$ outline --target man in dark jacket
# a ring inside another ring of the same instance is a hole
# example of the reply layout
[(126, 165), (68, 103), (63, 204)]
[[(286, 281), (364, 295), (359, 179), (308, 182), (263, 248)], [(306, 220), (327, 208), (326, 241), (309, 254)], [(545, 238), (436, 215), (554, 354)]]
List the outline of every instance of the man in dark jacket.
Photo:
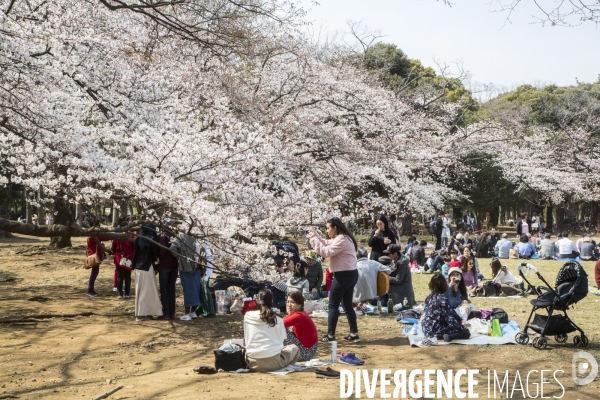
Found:
[(427, 246), (427, 242), (425, 240), (421, 240), (420, 243), (414, 245), (411, 251), (410, 261), (417, 261), (418, 266), (424, 266), (426, 262), (425, 249), (423, 249)]
[(305, 277), (308, 281), (309, 285), (309, 289), (314, 299), (319, 299), (321, 292), (321, 288), (323, 281), (323, 269), (320, 261), (317, 260), (317, 255), (314, 250), (310, 250), (305, 253), (304, 259), (308, 265), (308, 270)]
[(386, 254), (392, 259), (395, 267), (391, 273), (389, 279), (390, 286), (388, 294), (392, 299), (394, 305), (402, 303), (405, 297), (408, 302), (408, 306), (411, 307), (416, 304), (415, 300), (414, 291), (412, 284), (412, 277), (409, 265), (409, 258), (400, 252), (400, 248), (396, 245), (390, 245), (388, 250), (384, 252)]

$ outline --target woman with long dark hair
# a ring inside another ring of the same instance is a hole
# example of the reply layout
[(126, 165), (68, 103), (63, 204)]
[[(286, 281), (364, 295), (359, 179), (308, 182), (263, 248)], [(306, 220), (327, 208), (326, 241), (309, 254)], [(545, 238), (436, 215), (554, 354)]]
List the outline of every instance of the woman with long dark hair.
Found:
[(328, 319), (328, 333), (322, 340), (326, 342), (336, 340), (335, 335), (339, 314), (339, 305), (343, 303), (350, 329), (350, 334), (343, 339), (350, 342), (359, 342), (356, 314), (352, 305), (353, 291), (358, 279), (357, 262), (356, 253), (358, 246), (352, 234), (338, 217), (327, 220), (327, 233), (331, 240), (327, 240), (321, 237), (313, 226), (310, 230), (310, 242), (315, 251), (324, 258), (330, 258), (330, 270), (334, 274), (329, 296)]
[(246, 355), (248, 366), (251, 370), (259, 372), (270, 372), (279, 370), (295, 363), (298, 359), (300, 352), (297, 346), (293, 344), (283, 346), (287, 336), (283, 320), (278, 316), (273, 309), (273, 293), (267, 289), (260, 291), (257, 296), (258, 309), (246, 313), (244, 319), (244, 337), (246, 348)]
[(383, 251), (387, 250), (388, 246), (391, 244), (396, 244), (396, 238), (393, 231), (389, 227), (388, 221), (385, 215), (378, 215), (376, 222), (376, 228), (373, 229), (368, 240), (368, 244), (371, 248), (370, 259), (377, 261), (383, 255)]
[(312, 359), (316, 353), (318, 345), (318, 336), (317, 329), (314, 323), (304, 310), (304, 305), (305, 299), (301, 292), (297, 291), (293, 291), (288, 293), (286, 308), (288, 314), (283, 320), (287, 333), (287, 338), (284, 342), (284, 345), (296, 345), (299, 349), (300, 355), (297, 361), (308, 361)]

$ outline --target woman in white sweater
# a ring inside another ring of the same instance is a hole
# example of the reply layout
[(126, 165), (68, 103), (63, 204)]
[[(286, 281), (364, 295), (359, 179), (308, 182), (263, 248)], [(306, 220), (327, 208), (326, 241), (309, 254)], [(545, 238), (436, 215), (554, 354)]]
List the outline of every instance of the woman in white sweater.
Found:
[(246, 347), (246, 356), (249, 368), (253, 371), (262, 372), (270, 372), (282, 369), (296, 362), (299, 356), (299, 350), (297, 346), (293, 345), (284, 346), (283, 343), (287, 336), (286, 330), (282, 319), (276, 315), (273, 309), (273, 296), (272, 291), (268, 290), (261, 290), (257, 296), (258, 310), (247, 312), (244, 318), (244, 336)]

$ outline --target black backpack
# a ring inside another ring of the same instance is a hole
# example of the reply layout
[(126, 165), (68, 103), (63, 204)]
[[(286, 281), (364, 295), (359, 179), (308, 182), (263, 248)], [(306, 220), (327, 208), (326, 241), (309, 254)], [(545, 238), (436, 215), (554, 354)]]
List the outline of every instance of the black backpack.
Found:
[(508, 323), (509, 321), (508, 314), (501, 308), (493, 308), (492, 312), (489, 319), (494, 318), (498, 319), (500, 323)]

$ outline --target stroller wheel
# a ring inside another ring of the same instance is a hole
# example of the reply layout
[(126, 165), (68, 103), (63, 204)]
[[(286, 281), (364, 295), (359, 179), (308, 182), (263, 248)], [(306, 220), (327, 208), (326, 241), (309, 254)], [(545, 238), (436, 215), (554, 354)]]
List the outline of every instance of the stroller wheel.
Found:
[(527, 343), (529, 338), (527, 334), (523, 332), (520, 332), (515, 335), (515, 341), (519, 344), (523, 345)]
[(583, 335), (581, 337), (581, 342), (580, 347), (587, 347), (589, 343), (587, 336)]
[(559, 343), (566, 343), (568, 340), (568, 335), (566, 334), (559, 334), (555, 336), (555, 340)]
[(533, 347), (536, 348), (538, 347), (538, 342), (540, 338), (541, 337), (537, 337), (533, 339)]
[(579, 347), (582, 342), (581, 338), (579, 337), (581, 336), (576, 335), (575, 337), (574, 335), (573, 341), (573, 345), (574, 343), (575, 347)]
[(541, 350), (546, 348), (547, 344), (547, 340), (543, 337), (540, 337), (537, 342), (537, 348)]

